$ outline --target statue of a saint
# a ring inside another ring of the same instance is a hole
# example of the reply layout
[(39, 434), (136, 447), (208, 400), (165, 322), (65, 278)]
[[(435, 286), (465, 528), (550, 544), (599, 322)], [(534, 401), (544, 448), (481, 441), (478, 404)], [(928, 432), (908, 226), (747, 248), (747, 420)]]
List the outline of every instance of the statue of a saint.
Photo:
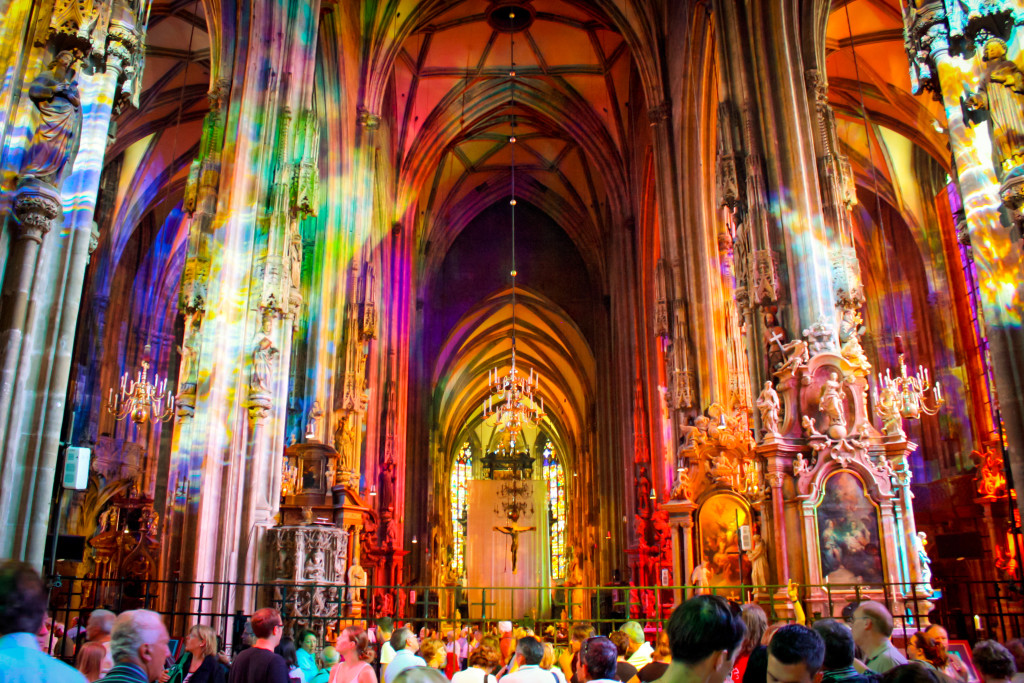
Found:
[(766, 435), (778, 436), (779, 422), (780, 400), (778, 394), (774, 389), (771, 381), (766, 381), (763, 389), (756, 401), (756, 405), (759, 409), (763, 428)]
[(930, 584), (932, 573), (930, 565), (931, 561), (928, 555), (925, 547), (927, 543), (927, 534), (922, 531), (916, 534), (914, 541), (915, 550), (919, 561), (920, 573), (921, 580), (924, 585), (923, 591), (927, 596), (934, 592)]
[(969, 109), (988, 109), (990, 117), (990, 132), (993, 148), (997, 156), (997, 162), (1004, 173), (1024, 164), (1024, 74), (1018, 66), (1007, 58), (1007, 46), (1003, 40), (994, 37), (985, 44), (983, 54), (986, 70), (977, 93), (967, 99), (966, 104)]
[(270, 392), (270, 384), (273, 364), (279, 355), (278, 349), (273, 346), (272, 340), (264, 336), (259, 341), (253, 351), (252, 356), (253, 367), (250, 382), (250, 393), (261, 393), (265, 394)]
[(305, 579), (316, 582), (323, 581), (325, 568), (323, 551), (318, 550), (310, 555), (307, 559), (305, 566)]
[(71, 68), (76, 58), (71, 51), (61, 51), (49, 65), (48, 70), (41, 73), (30, 83), (29, 96), (37, 107), (40, 117), (40, 122), (35, 131), (24, 158), (21, 169), (21, 176), (38, 178), (59, 188), (69, 169), (69, 163), (76, 150), (81, 124), (81, 104), (77, 84), (72, 80), (76, 72)]
[(863, 330), (862, 319), (858, 311), (852, 308), (846, 308), (843, 313), (839, 328), (840, 353), (851, 365), (865, 372), (869, 371), (871, 367), (860, 341), (860, 335)]
[(695, 587), (694, 596), (709, 593), (709, 588), (712, 572), (706, 561), (695, 566), (690, 576), (690, 583)]
[(776, 374), (780, 373), (787, 369), (795, 373), (797, 369), (807, 364), (809, 360), (809, 348), (807, 342), (802, 339), (798, 338), (787, 343), (781, 347), (785, 355), (785, 360), (779, 368)]
[(766, 544), (763, 539), (758, 533), (753, 536), (753, 547), (747, 553), (747, 558), (751, 564), (751, 576), (752, 584), (759, 587), (768, 585), (768, 556)]
[(829, 372), (829, 377), (821, 386), (819, 397), (819, 409), (829, 418), (829, 427), (836, 426), (846, 426), (843, 391), (842, 390), (843, 384), (836, 371)]
[(519, 542), (519, 535), (523, 532), (535, 530), (534, 526), (525, 527), (513, 523), (500, 526), (493, 527), (495, 531), (508, 535), (511, 539), (511, 548), (512, 572), (516, 574), (517, 568), (517, 558)]
[(315, 400), (309, 412), (305, 432), (305, 436), (306, 440), (317, 440), (319, 423), (324, 414), (322, 409), (318, 400)]
[(367, 576), (365, 570), (360, 566), (358, 558), (354, 558), (353, 563), (349, 568), (347, 575), (349, 587), (348, 592), (348, 600), (353, 603), (358, 602), (363, 602), (367, 583)]
[(388, 510), (394, 510), (395, 496), (395, 464), (393, 458), (389, 455), (385, 461), (379, 476), (379, 494), (378, 496), (381, 513)]

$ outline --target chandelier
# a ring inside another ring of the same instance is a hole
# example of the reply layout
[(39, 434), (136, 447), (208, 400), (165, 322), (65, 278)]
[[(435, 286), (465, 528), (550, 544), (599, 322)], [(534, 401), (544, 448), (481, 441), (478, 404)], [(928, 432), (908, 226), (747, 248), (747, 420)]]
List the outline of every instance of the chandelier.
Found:
[(175, 400), (173, 394), (166, 389), (167, 379), (161, 380), (158, 374), (154, 373), (152, 384), (148, 378), (150, 345), (144, 347), (144, 356), (141, 362), (142, 369), (138, 372), (135, 379), (131, 379), (127, 371), (121, 378), (119, 390), (116, 394), (112, 387), (110, 390), (106, 409), (119, 421), (130, 417), (135, 424), (143, 424), (149, 421), (169, 421), (174, 415)]
[[(516, 205), (515, 186), (515, 88), (514, 33), (510, 37), (510, 52), (511, 106), (512, 110), (511, 125), (512, 130), (509, 138), (511, 158), (511, 245), (512, 319), (511, 342), (511, 365), (506, 374), (502, 374), (496, 366), (488, 372), (488, 388), (490, 394), (481, 406), (484, 420), (491, 419), (498, 430), (509, 434), (513, 445), (524, 427), (537, 425), (544, 416), (543, 397), (535, 398), (535, 391), (539, 388), (540, 376), (531, 368), (528, 375), (517, 368), (516, 347), (516, 282), (517, 272), (515, 264), (515, 209)], [(511, 9), (509, 14), (510, 24), (514, 26), (515, 12)]]
[(532, 489), (525, 480), (513, 479), (503, 483), (498, 492), (500, 498), (494, 509), (496, 515), (503, 516), (514, 522), (518, 521), (524, 512), (528, 511), (532, 515), (535, 509), (529, 499)]
[[(931, 384), (927, 368), (919, 365), (917, 374), (908, 375), (901, 340), (897, 335), (896, 344), (900, 374), (893, 378), (888, 367), (884, 375), (878, 374), (878, 385), (882, 395), (875, 395), (876, 411), (882, 417), (898, 415), (904, 419), (918, 419), (922, 412), (928, 415), (935, 415), (945, 401), (939, 380)], [(927, 402), (930, 391), (932, 406)]]

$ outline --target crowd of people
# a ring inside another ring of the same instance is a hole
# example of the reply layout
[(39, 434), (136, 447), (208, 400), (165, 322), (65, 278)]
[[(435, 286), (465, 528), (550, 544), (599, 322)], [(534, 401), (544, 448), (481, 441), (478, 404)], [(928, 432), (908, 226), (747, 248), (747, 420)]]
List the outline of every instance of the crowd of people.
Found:
[[(975, 644), (971, 657), (978, 676), (949, 648), (948, 632), (936, 623), (906, 638), (906, 655), (893, 644), (894, 619), (883, 603), (868, 601), (848, 605), (841, 619), (826, 618), (808, 625), (769, 622), (763, 608), (753, 603), (738, 605), (715, 595), (700, 595), (679, 605), (652, 643), (641, 624), (631, 620), (607, 636), (597, 635), (593, 625), (577, 624), (560, 639), (553, 627), (540, 633), (502, 621), (488, 631), (464, 629), (438, 633), (380, 619), (370, 631), (354, 625), (343, 628), (333, 644), (322, 648), (314, 632), (304, 630), (294, 639), (287, 637), (281, 615), (273, 608), (259, 609), (249, 618), (242, 646), (229, 658), (213, 628), (199, 623), (188, 630), (179, 655), (172, 657), (170, 637), (160, 614), (142, 609), (115, 614), (106, 610), (93, 610), (84, 624), (73, 624), (59, 641), (52, 636), (62, 628), (47, 618), (47, 591), (37, 572), (26, 564), (7, 562), (0, 565), (0, 682), (207, 683), (628, 683), (1016, 683), (1024, 683), (1024, 643), (984, 640)], [(75, 667), (63, 662), (58, 655), (75, 662)]]

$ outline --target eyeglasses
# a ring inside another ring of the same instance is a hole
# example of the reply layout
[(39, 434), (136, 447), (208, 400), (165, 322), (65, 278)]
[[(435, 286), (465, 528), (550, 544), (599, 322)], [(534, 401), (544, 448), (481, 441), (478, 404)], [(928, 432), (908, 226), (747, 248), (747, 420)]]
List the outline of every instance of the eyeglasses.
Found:
[(852, 626), (857, 619), (870, 619), (870, 617), (864, 616), (859, 616), (851, 615), (845, 619), (845, 623)]

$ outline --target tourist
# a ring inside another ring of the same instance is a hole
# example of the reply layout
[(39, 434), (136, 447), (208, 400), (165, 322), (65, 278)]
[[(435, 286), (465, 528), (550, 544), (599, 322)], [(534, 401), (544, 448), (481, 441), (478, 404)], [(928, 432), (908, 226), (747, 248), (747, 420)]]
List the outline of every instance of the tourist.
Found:
[(977, 681), (968, 668), (957, 654), (948, 652), (949, 639), (947, 630), (939, 624), (933, 623), (924, 632), (934, 641), (939, 652), (939, 656), (942, 663), (939, 668), (942, 673), (954, 680), (964, 683)]
[(66, 659), (75, 656), (79, 647), (85, 638), (85, 625), (87, 618), (86, 612), (70, 620), (70, 627), (65, 634), (65, 639), (63, 647), (63, 654)]
[(5, 560), (0, 566), (0, 670), (4, 683), (36, 683), (40, 681), (59, 683), (80, 683), (86, 679), (82, 673), (40, 651), (36, 636), (46, 612), (47, 594), (44, 584), (36, 571), (27, 564)]
[(297, 648), (293, 639), (289, 637), (282, 637), (280, 641), (273, 651), (282, 657), (286, 664), (288, 669), (288, 675), (290, 683), (307, 683), (304, 673), (298, 664)]
[(317, 662), (316, 651), (318, 644), (318, 640), (316, 634), (309, 630), (305, 630), (300, 633), (298, 641), (299, 647), (297, 654), (298, 667), (301, 669), (305, 681), (309, 682), (315, 677), (319, 669)]
[(184, 640), (184, 653), (170, 672), (170, 676), (167, 683), (225, 683), (226, 677), (217, 655), (217, 637), (210, 625), (198, 624), (192, 627)]
[(652, 661), (653, 649), (652, 645), (646, 641), (644, 630), (638, 622), (634, 621), (627, 621), (619, 630), (628, 636), (630, 643), (626, 661), (638, 670)]
[(280, 643), (283, 631), (281, 617), (277, 610), (272, 608), (262, 608), (254, 613), (251, 619), (251, 626), (255, 640), (250, 647), (237, 655), (232, 663), (227, 683), (289, 683), (288, 667), (283, 658), (274, 652), (274, 648)]
[[(329, 683), (377, 683), (377, 678), (370, 663), (374, 655), (373, 650), (370, 646), (367, 633), (359, 626), (352, 625), (343, 629), (337, 640), (336, 647), (337, 654), (342, 659), (331, 668)], [(324, 655), (326, 660), (327, 652), (325, 648)]]
[(1009, 683), (1017, 670), (1013, 655), (1003, 646), (994, 640), (982, 640), (975, 644), (972, 653), (972, 660), (981, 678), (982, 683)]
[(554, 646), (549, 642), (544, 641), (542, 644), (544, 651), (544, 655), (540, 663), (540, 668), (551, 673), (557, 683), (568, 683), (559, 667), (555, 666), (556, 660), (556, 656)]
[(890, 639), (893, 629), (893, 617), (885, 606), (875, 601), (865, 601), (858, 605), (850, 618), (850, 625), (855, 643), (861, 650), (865, 658), (863, 662), (855, 661), (855, 667), (862, 672), (866, 668), (882, 675), (893, 668), (907, 663), (906, 657), (893, 646)]
[(595, 635), (595, 629), (591, 624), (579, 623), (574, 625), (570, 633), (569, 649), (562, 654), (558, 663), (565, 677), (573, 683), (578, 683), (576, 672), (578, 668), (579, 653), (583, 642)]
[(825, 655), (825, 644), (822, 638), (815, 630), (799, 624), (791, 624), (782, 627), (776, 632), (768, 647), (767, 683), (811, 683), (816, 680), (816, 676), (822, 667)]
[(630, 639), (628, 635), (620, 630), (609, 633), (609, 638), (616, 646), (618, 653), (617, 657), (616, 672), (618, 679), (624, 683), (637, 683), (637, 669), (626, 660), (630, 645)]
[(86, 641), (103, 645), (107, 654), (100, 672), (105, 675), (113, 666), (113, 661), (110, 651), (110, 645), (111, 635), (116, 616), (113, 612), (105, 609), (96, 609), (90, 615), (86, 627)]
[(595, 683), (599, 681), (616, 681), (616, 669), (618, 654), (618, 648), (609, 638), (602, 636), (595, 636), (586, 640), (581, 647), (581, 652), (579, 670), (579, 679), (585, 683)]
[(448, 680), (438, 670), (423, 666), (411, 666), (403, 669), (395, 678), (395, 683), (448, 683)]
[(426, 663), (428, 667), (443, 671), (445, 666), (446, 652), (444, 643), (436, 638), (427, 638), (421, 645), (418, 654)]
[(114, 665), (104, 677), (100, 679), (104, 683), (152, 683), (162, 678), (165, 672), (165, 663), (170, 656), (169, 643), (169, 636), (160, 615), (152, 611), (139, 609), (124, 612), (116, 618), (111, 634), (110, 649)]
[(668, 668), (671, 660), (671, 653), (667, 631), (663, 630), (658, 635), (653, 655), (653, 661), (642, 668), (637, 672), (638, 680), (642, 683), (650, 683), (662, 677)]
[(552, 683), (552, 674), (540, 668), (540, 664), (544, 656), (544, 647), (535, 636), (524, 636), (517, 641), (515, 649), (513, 663), (517, 667), (515, 671), (499, 679), (505, 683)]
[(383, 678), (387, 667), (395, 656), (395, 650), (391, 645), (390, 640), (394, 630), (393, 621), (387, 617), (376, 620), (376, 636), (379, 643), (379, 677)]
[(822, 683), (871, 683), (870, 679), (864, 674), (857, 672), (853, 665), (855, 657), (855, 646), (851, 629), (844, 623), (835, 619), (824, 619), (814, 622), (813, 628), (823, 640), (825, 648), (824, 660), (822, 666), (823, 672)]
[(1024, 683), (1024, 642), (1020, 639), (1013, 639), (1004, 644), (1008, 651), (1013, 655), (1017, 672), (1012, 678), (1013, 683)]
[(512, 632), (513, 628), (511, 621), (502, 621), (498, 623), (499, 639), (499, 646), (501, 655), (502, 665), (507, 666), (511, 659), (514, 653), (516, 641)]
[(420, 657), (415, 655), (419, 647), (419, 643), (414, 633), (407, 627), (402, 627), (393, 632), (390, 643), (395, 651), (395, 655), (386, 670), (384, 677), (385, 683), (392, 683), (401, 671), (407, 668), (417, 666), (426, 667), (426, 662)]
[(76, 657), (76, 667), (86, 678), (91, 683), (98, 680), (101, 676), (101, 670), (104, 660), (107, 656), (107, 650), (102, 644), (85, 642), (79, 647)]
[(737, 607), (719, 596), (701, 595), (686, 601), (672, 612), (667, 627), (671, 656), (671, 663), (663, 678), (678, 683), (721, 683), (730, 677), (746, 629)]
[(463, 671), (457, 672), (451, 679), (451, 683), (497, 683), (492, 671), (500, 665), (499, 653), (495, 647), (480, 644), (470, 652), (468, 659), (469, 668)]
[(766, 614), (762, 608), (755, 603), (747, 603), (741, 606), (741, 616), (746, 628), (746, 634), (741, 644), (739, 653), (731, 675), (733, 683), (742, 683), (744, 675), (750, 655), (760, 644), (761, 639), (768, 627)]
[[(323, 665), (309, 683), (328, 683), (329, 681), (332, 668), (340, 662), (340, 654), (334, 646), (328, 646), (323, 649), (321, 656)], [(373, 651), (372, 646), (368, 643), (368, 648), (372, 656)], [(376, 682), (376, 674), (374, 677), (374, 683)]]
[(911, 635), (907, 640), (906, 650), (908, 659), (912, 662), (915, 661), (920, 662), (938, 671), (943, 666), (944, 661), (934, 640), (923, 631), (918, 631)]

